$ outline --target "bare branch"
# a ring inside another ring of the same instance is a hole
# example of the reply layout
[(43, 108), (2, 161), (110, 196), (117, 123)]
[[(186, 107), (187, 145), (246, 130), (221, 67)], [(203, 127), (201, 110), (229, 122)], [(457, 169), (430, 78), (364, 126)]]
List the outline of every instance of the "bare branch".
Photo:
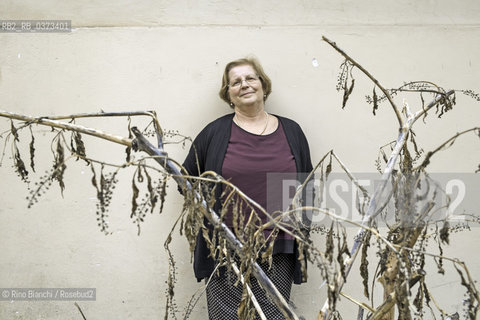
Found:
[(45, 118), (36, 118), (19, 114), (17, 114), (0, 110), (0, 117), (3, 117), (37, 124), (78, 132), (93, 136), (107, 140), (113, 142), (127, 146), (131, 146), (133, 140), (119, 136), (106, 133), (100, 130), (90, 128), (79, 125), (61, 122), (56, 120), (52, 120)]
[(423, 168), (425, 168), (430, 162), (431, 157), (438, 152), (450, 145), (454, 143), (456, 139), (460, 136), (473, 131), (479, 131), (480, 133), (480, 127), (476, 127), (466, 130), (465, 130), (456, 134), (452, 137), (447, 140), (435, 149), (435, 150), (428, 152), (424, 160), (416, 169)]

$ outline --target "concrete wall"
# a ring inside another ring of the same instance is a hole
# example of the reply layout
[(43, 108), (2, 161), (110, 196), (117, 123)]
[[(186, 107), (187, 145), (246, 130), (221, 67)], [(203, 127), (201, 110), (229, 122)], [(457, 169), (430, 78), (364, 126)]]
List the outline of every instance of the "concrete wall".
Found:
[[(310, 142), (313, 161), (317, 161), (332, 147), (353, 172), (374, 172), (378, 147), (395, 139), (397, 132), (396, 121), (389, 105), (382, 105), (375, 118), (364, 98), (374, 87), (358, 72), (356, 88), (346, 109), (341, 110), (341, 94), (335, 91), (337, 75), (342, 58), (320, 38), (324, 35), (335, 41), (374, 75), (386, 87), (392, 88), (412, 80), (430, 80), (447, 88), (480, 90), (478, 83), (480, 72), (480, 2), (472, 0), (451, 1), (437, 0), (413, 1), (304, 1), (194, 1), (190, 0), (132, 1), (24, 1), (3, 0), (0, 4), (0, 19), (53, 19), (72, 20), (72, 33), (0, 34), (0, 109), (34, 116), (106, 111), (156, 110), (162, 126), (194, 137), (207, 122), (231, 111), (217, 96), (223, 67), (231, 60), (252, 54), (258, 57), (273, 81), (273, 93), (267, 103), (267, 111), (292, 118), (301, 124)], [(69, 161), (63, 199), (56, 185), (33, 208), (27, 209), (25, 198), (29, 192), (13, 171), (9, 143), (0, 170), (2, 178), (0, 185), (0, 287), (39, 288), (91, 287), (97, 290), (96, 302), (79, 302), (88, 319), (155, 319), (163, 317), (168, 266), (163, 244), (182, 206), (181, 199), (171, 185), (164, 213), (148, 215), (140, 236), (129, 218), (131, 171), (122, 172), (110, 212), (111, 235), (104, 236), (96, 225), (94, 189), (90, 185), (90, 169), (79, 162)], [(460, 130), (479, 125), (480, 113), (479, 103), (458, 93), (456, 108), (441, 119), (430, 116), (426, 124), (418, 123), (416, 131), (419, 143), (427, 152)], [(25, 302), (0, 301), (0, 319), (82, 319), (72, 301)], [(472, 172), (478, 167), (480, 151), (477, 139), (471, 134), (433, 160), (429, 169), (434, 172)], [(178, 282), (175, 296), (180, 310), (195, 291), (203, 287), (194, 280), (186, 241), (176, 233), (172, 244), (177, 262)], [(312, 266), (309, 284), (295, 287), (292, 299), (305, 319), (314, 319), (326, 297), (320, 275)], [(480, 260), (471, 253), (480, 239), (480, 232), (474, 227), (470, 232), (454, 234), (447, 253), (467, 261), (474, 279), (480, 278)], [(434, 281), (431, 287), (448, 312), (462, 311), (463, 292), (454, 269), (449, 266), (449, 276)], [(124, 148), (86, 138), (88, 154), (113, 163), (123, 163)], [(37, 126), (37, 169), (41, 172), (51, 164), (50, 131)], [(126, 136), (126, 119), (110, 121), (83, 121), (79, 123)], [(344, 291), (362, 300), (359, 277), (352, 276)], [(358, 308), (343, 298), (340, 303), (345, 319), (352, 319)], [(167, 150), (172, 157), (182, 160), (187, 152), (181, 146), (169, 145)], [(206, 319), (205, 301), (201, 299), (191, 319)], [(414, 109), (419, 107), (420, 98), (406, 94), (396, 97), (400, 104), (404, 97)], [(27, 159), (29, 134), (26, 130), (21, 136), (23, 156)], [(0, 120), (0, 132), (10, 129), (10, 121)]]

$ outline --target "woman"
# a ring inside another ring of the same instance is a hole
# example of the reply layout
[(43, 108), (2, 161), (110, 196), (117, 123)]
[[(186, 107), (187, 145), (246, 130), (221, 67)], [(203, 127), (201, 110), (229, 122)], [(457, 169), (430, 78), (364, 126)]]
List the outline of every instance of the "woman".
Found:
[[(222, 99), (230, 105), (234, 112), (217, 119), (206, 126), (196, 138), (183, 165), (190, 175), (196, 176), (206, 171), (214, 171), (232, 183), (263, 207), (267, 209), (267, 173), (309, 173), (312, 169), (308, 143), (299, 125), (290, 119), (270, 114), (265, 109), (265, 102), (270, 94), (272, 87), (270, 80), (257, 60), (252, 58), (245, 58), (230, 62), (226, 65), (219, 94)], [(301, 284), (307, 277), (301, 273), (301, 263), (298, 259), (299, 254), (294, 238), (287, 234), (279, 232), (274, 245), (273, 258), (273, 267), (265, 271), (272, 281), (288, 301), (292, 283)], [(207, 302), (210, 319), (237, 319), (237, 312), (242, 292), (240, 286), (233, 287), (230, 277), (214, 275), (207, 286)], [(198, 281), (209, 278), (215, 267), (215, 261), (208, 256), (210, 252), (202, 235), (198, 233), (194, 257), (194, 271)], [(252, 289), (264, 312), (268, 319), (284, 319), (279, 310), (267, 299), (257, 283), (253, 280)], [(214, 210), (220, 213), (222, 201), (216, 201)], [(233, 220), (228, 214), (225, 222), (230, 228)], [(222, 189), (216, 188), (216, 198), (220, 200)], [(278, 204), (275, 209), (281, 209)]]

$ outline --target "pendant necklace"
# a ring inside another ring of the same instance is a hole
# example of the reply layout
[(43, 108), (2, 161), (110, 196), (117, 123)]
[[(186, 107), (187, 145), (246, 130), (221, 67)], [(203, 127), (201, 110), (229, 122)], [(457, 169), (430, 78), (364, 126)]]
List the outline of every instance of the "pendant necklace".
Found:
[[(265, 125), (263, 130), (262, 131), (259, 135), (263, 135), (265, 132), (268, 126), (269, 116), (269, 114), (265, 111), (264, 111), (266, 119), (265, 121)], [(238, 117), (236, 113), (235, 115), (235, 119), (237, 123), (240, 127), (244, 127)]]

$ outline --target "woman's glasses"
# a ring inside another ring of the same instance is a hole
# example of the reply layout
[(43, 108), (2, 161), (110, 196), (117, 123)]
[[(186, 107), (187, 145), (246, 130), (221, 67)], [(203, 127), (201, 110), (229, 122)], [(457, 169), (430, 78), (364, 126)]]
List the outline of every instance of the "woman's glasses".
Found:
[(241, 79), (241, 78), (234, 80), (234, 82), (229, 84), (229, 87), (235, 89), (239, 89), (242, 85), (244, 81), (249, 85), (252, 85), (257, 83), (258, 80), (259, 82), (259, 77), (255, 75), (248, 75), (250, 76), (246, 76), (245, 79)]

